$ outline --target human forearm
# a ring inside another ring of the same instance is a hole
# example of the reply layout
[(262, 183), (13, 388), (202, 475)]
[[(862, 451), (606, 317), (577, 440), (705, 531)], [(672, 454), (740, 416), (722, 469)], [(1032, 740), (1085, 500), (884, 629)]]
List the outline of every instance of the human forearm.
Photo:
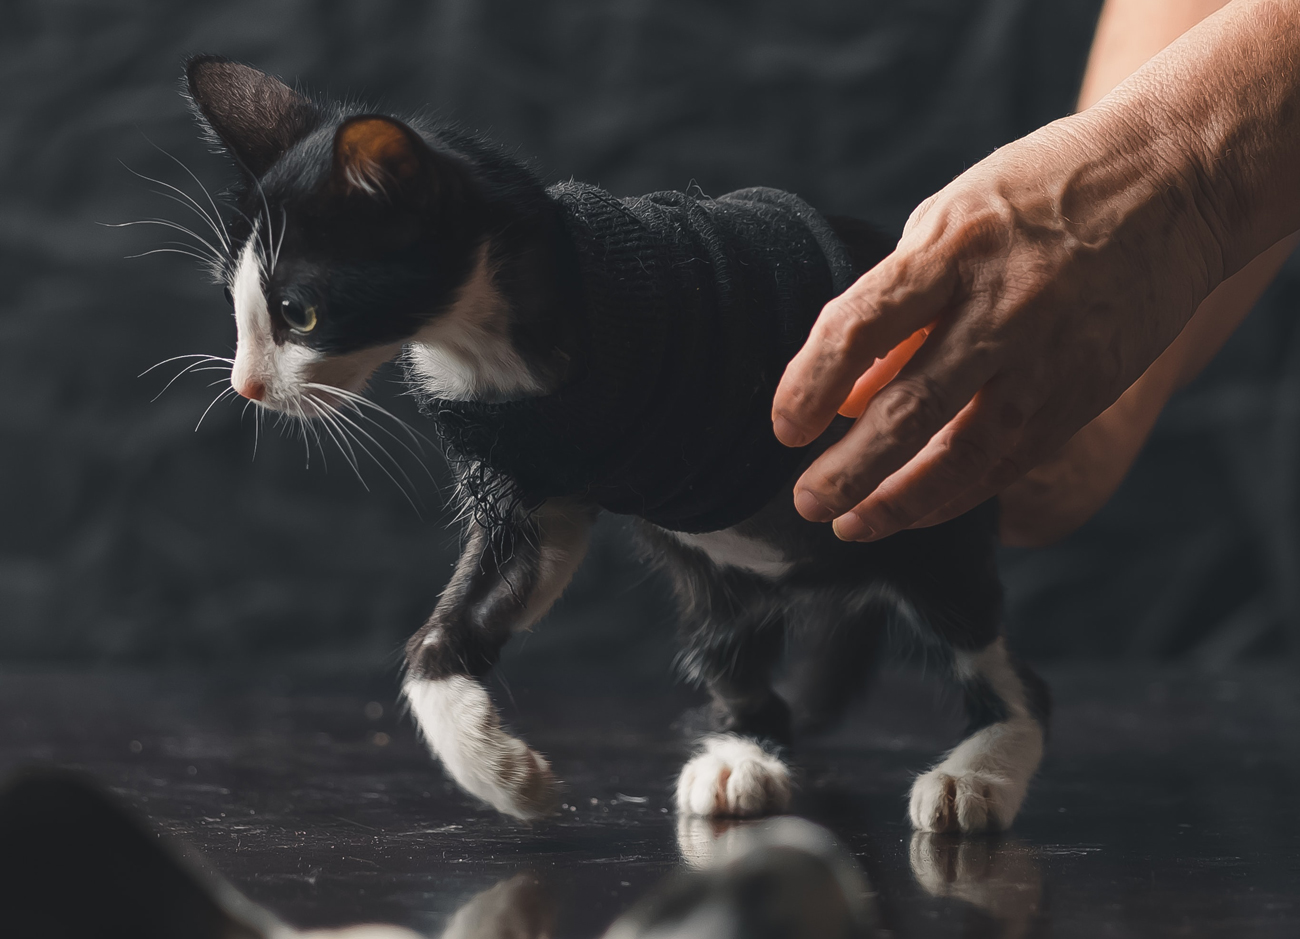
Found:
[(1225, 6), (1229, 0), (1106, 0), (1099, 17), (1084, 76), (1082, 80), (1076, 110), (1086, 110), (1113, 90), (1156, 54), (1208, 16)]
[[(1180, 36), (1089, 109), (1104, 123), (1128, 125), (1167, 144), (1163, 148), (1182, 173), (1191, 173), (1197, 208), (1212, 233), (1219, 252), (1216, 282), (1230, 276), (1300, 225), (1300, 50), (1300, 3), (1295, 0), (1234, 0)], [(1206, 261), (1214, 269), (1215, 257)]]

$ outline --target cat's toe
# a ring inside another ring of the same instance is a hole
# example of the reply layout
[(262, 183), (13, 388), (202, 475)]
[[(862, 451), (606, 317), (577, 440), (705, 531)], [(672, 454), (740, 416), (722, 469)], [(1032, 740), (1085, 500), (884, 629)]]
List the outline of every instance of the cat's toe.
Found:
[(701, 751), (686, 764), (679, 777), (677, 788), (677, 805), (682, 815), (709, 817), (753, 817), (782, 812), (788, 807), (793, 788), (789, 770), (778, 757), (766, 751), (753, 740), (730, 734), (705, 737)]
[(955, 832), (970, 833), (1001, 830), (1010, 825), (1019, 803), (1009, 782), (992, 774), (973, 772), (956, 774), (945, 772), (941, 766), (918, 777), (912, 787), (909, 808), (910, 819), (916, 830), (930, 832)]

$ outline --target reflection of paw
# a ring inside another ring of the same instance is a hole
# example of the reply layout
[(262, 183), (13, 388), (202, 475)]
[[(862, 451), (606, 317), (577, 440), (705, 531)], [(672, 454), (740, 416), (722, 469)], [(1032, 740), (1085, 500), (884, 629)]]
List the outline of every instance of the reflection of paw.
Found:
[(730, 734), (721, 734), (704, 738), (701, 751), (687, 763), (680, 774), (677, 786), (677, 807), (682, 815), (713, 817), (753, 817), (782, 812), (788, 807), (792, 792), (792, 783), (789, 770), (777, 757), (765, 751), (753, 740)]
[(705, 817), (683, 813), (677, 816), (677, 841), (680, 854), (687, 866), (696, 869), (704, 869), (714, 865), (724, 849), (724, 843), (734, 829), (739, 826), (756, 824), (754, 822), (735, 818)]
[(942, 765), (916, 778), (912, 788), (910, 799), (910, 816), (913, 826), (921, 832), (979, 832), (1000, 830), (1008, 826), (1017, 812), (1022, 795), (1007, 780), (992, 775), (974, 772), (952, 776)]
[(441, 680), (409, 680), (403, 689), (425, 739), (450, 776), (465, 790), (502, 812), (525, 820), (552, 814), (558, 800), (558, 784), (545, 758), (502, 730), (498, 714), (482, 684), (466, 676), (454, 676)]
[(972, 839), (916, 831), (911, 840), (909, 858), (912, 872), (918, 884), (931, 896), (956, 898), (976, 906), (1004, 924), (999, 935), (1012, 939), (1026, 935), (1039, 906), (1041, 891), (1041, 877), (1032, 848), (1020, 842), (984, 838)]
[(272, 939), (422, 939), (419, 935), (404, 928), (384, 925), (359, 925), (336, 930), (326, 930), (302, 932), (290, 931), (271, 933)]
[(722, 822), (698, 817), (681, 817), (678, 832), (700, 832), (713, 855), (711, 860), (693, 865), (700, 868), (663, 881), (610, 927), (602, 939), (659, 939), (693, 937), (797, 936), (802, 937), (872, 937), (884, 934), (879, 928), (874, 891), (853, 858), (827, 831), (806, 820), (792, 817), (747, 821)]
[(554, 934), (557, 911), (555, 901), (541, 881), (531, 873), (521, 873), (475, 896), (458, 910), (444, 930), (440, 939), (544, 939)]

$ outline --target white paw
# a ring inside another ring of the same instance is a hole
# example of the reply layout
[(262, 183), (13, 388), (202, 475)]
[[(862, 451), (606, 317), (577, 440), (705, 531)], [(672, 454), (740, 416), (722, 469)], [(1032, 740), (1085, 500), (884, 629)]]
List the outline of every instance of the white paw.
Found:
[(951, 775), (940, 767), (918, 776), (912, 787), (910, 801), (910, 818), (915, 829), (927, 832), (976, 832), (1000, 830), (1008, 826), (1019, 805), (1019, 800), (1015, 799), (1006, 780), (980, 773)]
[(722, 734), (704, 738), (701, 751), (686, 764), (679, 777), (676, 791), (678, 811), (683, 815), (709, 817), (752, 817), (782, 812), (788, 807), (793, 787), (789, 770), (777, 757), (765, 751), (753, 740), (730, 734)]
[(545, 758), (502, 729), (499, 717), (485, 688), (477, 681), (465, 675), (436, 680), (408, 680), (403, 690), (426, 742), (447, 772), (464, 790), (506, 814), (522, 819), (534, 819), (553, 813), (558, 799), (558, 784)]
[(1038, 723), (1028, 719), (1017, 719), (982, 729), (961, 743), (937, 766), (917, 778), (912, 786), (909, 808), (910, 821), (917, 830), (932, 832), (979, 832), (1004, 830), (1011, 825), (1025, 797), (1029, 783), (1042, 757), (1042, 733)]

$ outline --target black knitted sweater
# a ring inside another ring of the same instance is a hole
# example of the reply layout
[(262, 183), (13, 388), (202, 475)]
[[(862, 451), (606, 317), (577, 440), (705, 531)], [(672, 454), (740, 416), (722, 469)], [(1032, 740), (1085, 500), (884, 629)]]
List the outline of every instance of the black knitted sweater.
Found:
[(529, 507), (553, 496), (578, 497), (616, 513), (636, 515), (673, 531), (700, 532), (724, 529), (750, 516), (790, 482), (804, 454), (775, 440), (770, 419), (773, 395), (784, 368), (802, 344), (824, 303), (851, 284), (853, 271), (846, 250), (817, 212), (793, 194), (765, 188), (745, 189), (710, 200), (672, 191), (621, 200), (593, 186), (567, 182), (548, 189), (571, 239), (578, 266), (588, 347), (582, 373), (550, 395), (503, 403), (435, 399), (427, 404), (451, 457), (459, 463), (470, 495), (489, 518), (498, 514), (488, 502), (511, 496)]

